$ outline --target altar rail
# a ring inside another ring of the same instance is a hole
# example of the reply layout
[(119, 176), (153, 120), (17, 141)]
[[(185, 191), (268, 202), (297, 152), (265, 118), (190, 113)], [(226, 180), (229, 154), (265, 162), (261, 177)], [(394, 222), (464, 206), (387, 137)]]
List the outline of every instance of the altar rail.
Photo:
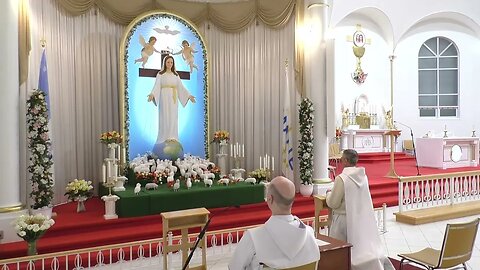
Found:
[(480, 200), (480, 171), (462, 172), (405, 177), (399, 177), (398, 195), (399, 211), (401, 213), (407, 210), (421, 209), (447, 205), (452, 205), (463, 202), (476, 201)]
[[(84, 269), (88, 268), (107, 269), (131, 269), (149, 266), (155, 266), (160, 270), (162, 267), (162, 238), (154, 238), (156, 239), (101, 246), (46, 254), (0, 260), (0, 270), (17, 270), (24, 269), (28, 270), (41, 269), (49, 269), (53, 270), (66, 269)], [(207, 232), (206, 235), (209, 248), (207, 250), (209, 261), (213, 258), (220, 258), (233, 252), (233, 244), (238, 242), (245, 231), (258, 225), (250, 226)], [(181, 269), (181, 251), (177, 253), (169, 255), (170, 265), (175, 269)], [(377, 220), (380, 231), (385, 232), (384, 214), (385, 210), (381, 208), (376, 209), (378, 220)], [(173, 244), (180, 244), (180, 235), (169, 238)], [(306, 224), (312, 226), (314, 217), (302, 219)], [(189, 241), (194, 242), (199, 233), (194, 234), (189, 234)], [(200, 262), (201, 256), (193, 256), (192, 263)], [(321, 232), (326, 234), (325, 227)], [(327, 216), (320, 217), (325, 220)]]

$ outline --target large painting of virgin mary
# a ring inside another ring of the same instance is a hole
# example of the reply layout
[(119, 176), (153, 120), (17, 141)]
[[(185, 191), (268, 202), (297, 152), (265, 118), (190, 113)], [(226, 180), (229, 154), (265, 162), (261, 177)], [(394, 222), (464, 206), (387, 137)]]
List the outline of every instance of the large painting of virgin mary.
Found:
[(164, 12), (152, 12), (140, 16), (131, 23), (127, 28), (121, 48), (121, 58), (123, 62), (121, 69), (123, 76), (121, 97), (123, 104), (122, 122), (124, 129), (128, 151), (128, 159), (150, 152), (162, 159), (175, 159), (180, 158), (185, 154), (208, 158), (208, 113), (207, 55), (204, 41), (198, 32), (192, 24), (179, 16)]

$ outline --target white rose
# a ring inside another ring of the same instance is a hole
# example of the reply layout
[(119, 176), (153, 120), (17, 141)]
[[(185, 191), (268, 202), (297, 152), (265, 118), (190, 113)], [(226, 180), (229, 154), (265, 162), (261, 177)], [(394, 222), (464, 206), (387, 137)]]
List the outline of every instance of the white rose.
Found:
[(33, 226), (33, 230), (34, 232), (38, 232), (40, 229), (39, 225), (38, 224), (34, 224)]
[(27, 224), (27, 229), (31, 231), (32, 229), (33, 231), (33, 225), (29, 224), (28, 226)]
[(21, 237), (22, 237), (26, 235), (26, 232), (25, 231), (21, 231), (17, 234)]

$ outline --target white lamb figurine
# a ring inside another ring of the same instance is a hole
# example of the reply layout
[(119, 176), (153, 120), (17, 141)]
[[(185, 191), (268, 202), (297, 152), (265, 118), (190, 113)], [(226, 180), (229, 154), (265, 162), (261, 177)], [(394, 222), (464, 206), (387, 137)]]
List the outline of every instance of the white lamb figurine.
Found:
[(248, 178), (244, 181), (247, 183), (251, 183), (252, 185), (256, 184), (256, 179), (254, 178)]
[(141, 190), (141, 183), (137, 183), (135, 189), (134, 187), (134, 192), (137, 196), (140, 192)]
[(180, 180), (177, 179), (173, 187), (173, 189), (175, 192), (179, 190), (178, 189), (180, 188)]
[(192, 185), (192, 183), (191, 178), (187, 178), (186, 185), (188, 190), (189, 189), (190, 189)]
[(228, 186), (229, 182), (229, 179), (225, 178), (223, 178), (218, 181), (219, 184), (224, 184), (222, 185)]
[(154, 183), (148, 183), (145, 185), (145, 189), (147, 190), (151, 189), (156, 190), (158, 188), (158, 184)]
[(134, 171), (135, 173), (140, 172), (148, 172), (146, 173), (150, 172), (149, 165), (145, 164), (141, 164), (137, 166), (134, 169)]
[(211, 187), (213, 184), (213, 180), (209, 179), (205, 179), (204, 182), (205, 186), (207, 187)]

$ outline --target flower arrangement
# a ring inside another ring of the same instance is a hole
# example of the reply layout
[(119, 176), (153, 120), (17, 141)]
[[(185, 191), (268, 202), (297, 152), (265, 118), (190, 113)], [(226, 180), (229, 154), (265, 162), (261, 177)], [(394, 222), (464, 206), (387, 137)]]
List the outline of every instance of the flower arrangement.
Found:
[(54, 220), (45, 216), (41, 214), (35, 215), (22, 215), (15, 220), (13, 224), (17, 235), (23, 239), (28, 242), (29, 249), (28, 250), (28, 255), (33, 255), (37, 254), (36, 247), (36, 242), (50, 227), (54, 225)]
[(314, 113), (313, 104), (310, 99), (304, 98), (299, 106), (300, 132), (299, 148), (298, 152), (299, 156), (299, 161), (300, 177), (303, 184), (307, 185), (312, 184), (313, 168), (313, 143), (314, 139), (313, 134), (313, 120), (314, 118), (313, 111)]
[(87, 199), (91, 197), (93, 188), (92, 183), (91, 181), (87, 181), (83, 179), (74, 179), (74, 180), (68, 183), (66, 187), (66, 190), (65, 195), (69, 197), (67, 198), (72, 201), (77, 201), (83, 199)]
[(268, 181), (269, 178), (270, 180), (270, 171), (266, 169), (262, 168), (261, 169), (257, 169), (249, 173), (249, 177), (253, 177), (254, 178), (258, 181)]
[(105, 132), (100, 135), (100, 142), (104, 144), (113, 144), (111, 143), (119, 144), (122, 142), (123, 138), (117, 131), (111, 131), (109, 132)]
[(51, 202), (53, 198), (52, 156), (51, 151), (51, 143), (48, 131), (48, 111), (45, 97), (45, 93), (39, 90), (34, 90), (27, 101), (27, 115), (26, 113), (28, 147), (30, 151), (30, 164), (27, 171), (31, 174), (30, 178), (32, 187), (30, 194), (33, 203), (31, 207), (34, 209), (38, 209), (51, 206)]
[(224, 141), (228, 142), (230, 138), (230, 135), (228, 131), (224, 130), (218, 130), (214, 132), (212, 143), (219, 143), (223, 141)]
[(156, 179), (158, 180), (159, 177), (162, 177), (160, 173), (157, 174), (153, 172), (136, 172), (135, 175), (136, 180), (139, 181), (144, 180), (153, 181)]
[(335, 138), (337, 141), (340, 140), (340, 139), (343, 134), (342, 130), (341, 129), (337, 127), (335, 133)]

